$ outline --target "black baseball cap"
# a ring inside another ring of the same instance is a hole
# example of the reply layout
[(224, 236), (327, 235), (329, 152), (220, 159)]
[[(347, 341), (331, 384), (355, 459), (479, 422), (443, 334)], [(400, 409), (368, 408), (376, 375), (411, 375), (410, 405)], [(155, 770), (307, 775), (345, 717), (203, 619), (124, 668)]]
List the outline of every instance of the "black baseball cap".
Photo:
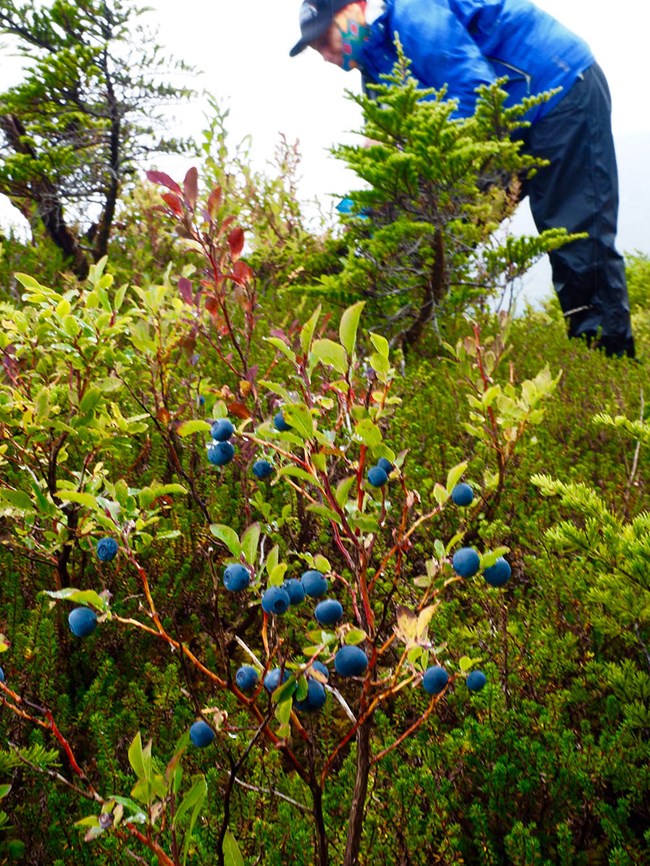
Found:
[(354, 0), (303, 0), (300, 10), (299, 20), (302, 37), (290, 51), (290, 56), (295, 56), (300, 53), (312, 42), (320, 37), (328, 30), (335, 14)]

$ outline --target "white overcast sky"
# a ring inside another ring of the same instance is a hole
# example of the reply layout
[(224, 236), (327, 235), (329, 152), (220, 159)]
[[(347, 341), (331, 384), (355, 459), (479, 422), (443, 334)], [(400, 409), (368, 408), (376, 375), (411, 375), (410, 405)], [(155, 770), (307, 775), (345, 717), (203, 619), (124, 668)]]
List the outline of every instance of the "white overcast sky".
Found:
[[(358, 72), (346, 73), (326, 63), (311, 49), (292, 59), (287, 53), (299, 36), (298, 13), (301, 0), (149, 0), (150, 11), (143, 20), (158, 28), (158, 39), (171, 53), (204, 71), (192, 82), (198, 90), (208, 90), (231, 111), (228, 125), (233, 142), (251, 133), (257, 160), (261, 163), (270, 158), (281, 132), (291, 141), (298, 139), (303, 157), (301, 192), (304, 198), (318, 196), (326, 206), (333, 201), (327, 194), (343, 195), (355, 182), (327, 152), (334, 143), (353, 140), (352, 132), (361, 126), (358, 108), (343, 96), (346, 89), (357, 92), (361, 86)], [(647, 108), (650, 73), (644, 0), (539, 0), (539, 5), (587, 40), (608, 78), (613, 100), (613, 125), (617, 143), (642, 142), (650, 147), (650, 113)], [(199, 99), (198, 105), (178, 110), (183, 133), (199, 135), (205, 124), (206, 102)], [(622, 187), (625, 166), (621, 165), (622, 185), (621, 219), (625, 218), (627, 200), (650, 188), (650, 170), (642, 159), (645, 180), (635, 176), (627, 189)], [(6, 86), (12, 65), (3, 59), (0, 86)], [(635, 234), (632, 245), (650, 252), (650, 237), (644, 247)], [(650, 213), (645, 206), (646, 226), (650, 224)], [(181, 175), (187, 166), (179, 164), (176, 172)]]
[[(279, 132), (300, 141), (304, 157), (305, 189), (319, 194), (340, 191), (336, 182), (343, 174), (327, 152), (327, 148), (360, 125), (357, 107), (343, 97), (345, 89), (360, 90), (359, 72), (346, 73), (326, 63), (311, 49), (295, 58), (288, 58), (288, 51), (299, 36), (298, 20), (299, 0), (217, 0), (210, 5), (201, 0), (151, 0), (152, 16), (158, 19), (161, 40), (175, 53), (206, 71), (197, 83), (229, 102), (233, 135), (252, 133), (257, 152), (270, 154)], [(617, 136), (639, 132), (650, 132), (650, 113), (647, 109), (649, 76), (647, 32), (638, 15), (646, 0), (540, 0), (539, 4), (588, 41), (609, 80), (614, 106), (613, 124)]]

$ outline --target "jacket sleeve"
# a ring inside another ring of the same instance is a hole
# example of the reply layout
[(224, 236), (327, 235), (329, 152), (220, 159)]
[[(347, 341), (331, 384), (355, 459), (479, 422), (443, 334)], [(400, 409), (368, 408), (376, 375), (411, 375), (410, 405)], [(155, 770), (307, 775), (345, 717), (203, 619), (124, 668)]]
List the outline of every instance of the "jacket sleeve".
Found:
[(480, 85), (493, 83), (495, 75), (491, 64), (484, 57), (459, 18), (454, 15), (446, 1), (400, 0), (396, 2), (394, 24), (407, 57), (411, 60), (413, 73), (423, 86), (439, 89), (446, 85), (448, 97), (457, 99), (459, 103), (458, 114), (463, 117), (473, 114), (477, 97), (476, 90)]

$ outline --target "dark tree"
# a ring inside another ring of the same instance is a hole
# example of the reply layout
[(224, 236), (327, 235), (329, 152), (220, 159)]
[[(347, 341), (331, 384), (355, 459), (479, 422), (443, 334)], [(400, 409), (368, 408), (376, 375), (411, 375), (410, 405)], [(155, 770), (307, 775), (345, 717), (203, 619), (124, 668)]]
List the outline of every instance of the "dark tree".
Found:
[(89, 264), (106, 254), (119, 196), (137, 166), (156, 153), (181, 151), (185, 143), (162, 135), (164, 108), (192, 96), (193, 91), (167, 82), (170, 72), (191, 72), (187, 65), (164, 57), (153, 33), (138, 23), (143, 10), (121, 0), (56, 0), (46, 7), (32, 0), (23, 3), (0, 0), (0, 34), (10, 37), (17, 53), (25, 59), (23, 81), (0, 95), (0, 189), (34, 226), (40, 223), (48, 236), (63, 252), (73, 272), (80, 278), (87, 276)]

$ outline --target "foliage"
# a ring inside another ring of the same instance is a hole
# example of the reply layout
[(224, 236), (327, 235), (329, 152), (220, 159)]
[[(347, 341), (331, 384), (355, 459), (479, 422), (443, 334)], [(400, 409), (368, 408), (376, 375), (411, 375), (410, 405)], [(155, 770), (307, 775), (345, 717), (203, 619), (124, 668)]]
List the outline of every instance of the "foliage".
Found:
[(18, 207), (31, 225), (41, 224), (52, 243), (62, 251), (71, 270), (82, 279), (88, 275), (89, 262), (106, 256), (118, 201), (129, 178), (143, 159), (161, 151), (177, 151), (182, 143), (160, 138), (164, 105), (190, 95), (190, 91), (162, 81), (159, 71), (189, 71), (183, 63), (171, 63), (137, 20), (142, 10), (120, 0), (110, 3), (87, 0), (76, 3), (57, 0), (50, 5), (9, 0), (0, 8), (0, 32), (13, 38), (17, 50), (27, 63), (22, 81), (0, 95), (0, 130), (3, 158), (0, 168), (0, 190)]
[[(342, 242), (334, 238), (317, 202), (302, 203), (298, 196), (300, 157), (298, 142), (290, 142), (281, 135), (266, 171), (253, 168), (250, 137), (232, 145), (227, 128), (229, 111), (221, 107), (215, 99), (209, 99), (210, 121), (201, 141), (202, 179), (208, 190), (219, 186), (223, 192), (219, 215), (222, 219), (229, 215), (235, 217), (246, 233), (248, 261), (255, 268), (259, 292), (272, 294), (277, 303), (279, 290), (285, 282), (299, 281), (322, 274), (325, 269), (338, 267), (337, 249)], [(307, 208), (315, 213), (310, 219), (306, 215)], [(295, 298), (290, 298), (289, 304), (295, 303)]]
[(319, 291), (347, 300), (366, 299), (373, 325), (376, 321), (392, 340), (407, 346), (416, 342), (432, 320), (439, 330), (450, 311), (461, 311), (505, 290), (541, 256), (570, 239), (564, 230), (549, 230), (536, 237), (499, 237), (497, 229), (517, 208), (521, 178), (528, 176), (540, 163), (521, 153), (521, 142), (514, 133), (526, 125), (525, 114), (534, 101), (506, 109), (506, 93), (497, 84), (481, 89), (474, 116), (466, 119), (453, 118), (456, 103), (441, 92), (421, 88), (408, 72), (408, 63), (402, 54), (394, 72), (381, 85), (373, 86), (372, 98), (364, 95), (351, 97), (362, 107), (367, 145), (341, 146), (335, 151), (366, 185), (350, 194), (354, 206), (347, 222), (346, 257), (341, 273), (321, 278)]
[[(336, 764), (355, 742), (354, 796), (350, 802), (343, 863), (358, 862), (371, 768), (427, 722), (443, 697), (443, 685), (387, 743), (373, 738), (374, 716), (408, 689), (416, 695), (428, 665), (444, 660), (450, 684), (462, 682), (481, 657), (463, 648), (449, 656), (438, 629), (435, 641), (428, 633), (447, 587), (460, 581), (449, 561), (464, 532), (428, 542), (425, 572), (406, 555), (415, 540), (450, 507), (450, 495), (466, 465), (448, 466), (444, 484), (435, 485), (433, 507), (421, 509), (419, 495), (407, 485), (406, 450), (398, 454), (384, 442), (397, 399), (387, 339), (359, 331), (363, 304), (347, 308), (335, 332), (317, 309), (297, 332), (276, 329), (264, 341), (273, 354), (260, 377), (255, 333), (257, 306), (254, 272), (240, 258), (245, 238), (231, 218), (218, 219), (223, 190), (214, 188), (205, 207), (199, 206), (197, 172), (190, 170), (181, 185), (157, 171), (149, 176), (165, 188), (161, 198), (187, 246), (199, 254), (203, 269), (178, 279), (178, 298), (165, 286), (116, 290), (103, 261), (91, 269), (88, 284), (61, 294), (22, 274), (25, 308), (7, 315), (3, 345), (10, 381), (2, 390), (3, 458), (9, 471), (0, 495), (12, 554), (51, 566), (56, 581), (44, 594), (59, 603), (91, 606), (103, 631), (117, 627), (139, 631), (147, 642), (157, 640), (179, 653), (186, 681), (198, 677), (221, 697), (199, 712), (215, 730), (229, 733), (237, 750), (220, 780), (225, 792), (216, 845), (219, 862), (227, 862), (232, 793), (252, 753), (277, 748), (310, 795), (317, 863), (331, 862), (323, 799)], [(177, 808), (176, 768), (183, 748), (168, 760), (168, 771), (159, 770), (137, 736), (128, 754), (139, 781), (129, 797), (99, 794), (48, 708), (29, 710), (15, 692), (6, 706), (58, 738), (80, 782), (82, 795), (101, 804), (101, 811), (82, 820), (90, 841), (110, 832), (123, 842), (122, 829), (156, 854), (160, 862), (176, 863), (188, 856), (189, 844), (174, 837), (175, 814), (198, 813), (208, 794), (198, 776)], [(224, 623), (234, 614), (228, 590), (217, 591), (211, 625), (204, 619), (202, 647), (194, 647), (170, 600), (155, 587), (153, 550), (181, 533), (167, 527), (184, 494), (218, 545), (217, 563), (241, 563), (253, 581), (245, 596), (250, 618), (230, 636)], [(276, 483), (293, 495), (289, 511), (258, 487), (245, 497), (231, 524), (211, 518), (216, 502), (202, 476), (195, 439), (212, 428), (196, 411), (202, 405), (214, 417), (242, 419), (235, 436), (243, 469), (263, 454), (273, 463)], [(307, 606), (282, 618), (260, 612), (259, 599), (282, 586), (286, 576), (305, 565), (326, 575), (343, 607), (341, 622), (315, 624)], [(169, 461), (169, 478), (135, 487), (128, 477), (115, 479), (110, 470), (131, 460), (133, 439), (154, 437)], [(227, 660), (232, 638), (264, 676), (274, 667), (286, 672), (288, 680), (274, 688), (271, 702), (260, 684), (251, 697), (240, 689)], [(117, 553), (127, 569), (130, 598), (118, 584), (110, 592), (91, 576)], [(84, 588), (71, 583), (101, 535), (117, 540), (109, 556), (101, 555)], [(201, 360), (204, 354), (239, 388), (239, 399), (219, 399)], [(310, 689), (323, 689), (336, 706), (312, 720), (305, 711)], [(325, 686), (313, 666), (320, 659), (336, 667), (339, 685)], [(485, 355), (476, 332), (474, 353), (459, 360), (479, 372)], [(391, 476), (373, 485), (371, 467), (383, 458)], [(346, 649), (364, 662), (347, 683)], [(484, 550), (480, 568), (489, 567), (506, 547)], [(203, 403), (183, 398), (186, 391), (205, 397)], [(528, 418), (517, 419), (520, 433)]]
[[(353, 303), (336, 318), (304, 301), (287, 315), (245, 256), (249, 246), (223, 184), (201, 196), (199, 175), (192, 169), (180, 184), (157, 172), (166, 219), (143, 186), (132, 199), (112, 259), (95, 264), (84, 283), (29, 277), (17, 266), (19, 292), (2, 304), (0, 594), (1, 730), (11, 745), (0, 754), (3, 860), (22, 851), (27, 864), (228, 863), (430, 863), (648, 863), (648, 645), (643, 567), (647, 559), (647, 429), (644, 368), (567, 341), (559, 316), (531, 311), (513, 321), (475, 309), (472, 320), (447, 315), (444, 347), (422, 344), (419, 356), (390, 353), (386, 337), (365, 328), (369, 304)], [(322, 568), (346, 615), (337, 625), (321, 627), (312, 616), (317, 599), (278, 616), (262, 613), (263, 592), (308, 568)], [(462, 544), (476, 544), (484, 567), (507, 548), (513, 575), (504, 589), (489, 587), (480, 575), (460, 581), (450, 566), (451, 553)], [(273, 693), (238, 689), (235, 671), (244, 662), (263, 674), (281, 666), (290, 678)], [(213, 420), (231, 419), (235, 459), (220, 468), (207, 461)], [(330, 663), (339, 647), (364, 647), (369, 669), (357, 679), (340, 676)], [(72, 636), (65, 619), (75, 605), (90, 605), (100, 623), (87, 639)], [(431, 697), (421, 686), (423, 670), (437, 659), (452, 674), (445, 692)], [(222, 569), (235, 561), (249, 569), (252, 584), (240, 594), (225, 590)], [(471, 506), (456, 507), (448, 493), (461, 475), (475, 490)], [(312, 681), (324, 687), (327, 702), (319, 712), (299, 709)], [(367, 470), (383, 456), (395, 466), (383, 487), (371, 486)], [(187, 732), (197, 719), (216, 734), (208, 748), (192, 746)], [(277, 275), (290, 266), (292, 239), (269, 254)], [(464, 688), (465, 675), (480, 664), (489, 682), (480, 694)], [(107, 537), (118, 542), (114, 560), (98, 559), (97, 541)], [(261, 456), (274, 468), (262, 481), (250, 470)], [(316, 656), (330, 665), (327, 683), (311, 665)], [(649, 339), (641, 315), (636, 332), (641, 348)], [(139, 224), (156, 242), (136, 244)], [(292, 428), (277, 429), (278, 411)]]

